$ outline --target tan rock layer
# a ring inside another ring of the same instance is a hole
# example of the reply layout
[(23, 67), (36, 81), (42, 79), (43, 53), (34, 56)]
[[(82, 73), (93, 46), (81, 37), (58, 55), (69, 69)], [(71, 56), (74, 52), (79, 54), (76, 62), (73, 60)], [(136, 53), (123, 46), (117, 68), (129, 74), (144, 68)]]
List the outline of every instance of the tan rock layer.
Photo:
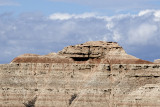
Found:
[(126, 54), (126, 53), (121, 46), (114, 42), (109, 42), (97, 41), (95, 42), (87, 42), (83, 44), (72, 46), (66, 47), (61, 51), (57, 53), (51, 53), (47, 55), (26, 54), (16, 57), (10, 64), (6, 64), (0, 65), (0, 107), (31, 107), (29, 106), (36, 107), (160, 107), (159, 97), (160, 99), (160, 64), (155, 64), (148, 61), (142, 60), (130, 55)]
[[(85, 106), (90, 107), (98, 107), (96, 106), (105, 107), (135, 107), (139, 106), (143, 107), (148, 106), (152, 107), (159, 106), (160, 102), (157, 100), (160, 96), (160, 65), (156, 64), (113, 64), (111, 70), (109, 70), (110, 64), (72, 64), (64, 63), (66, 64), (53, 63), (55, 64), (49, 63), (19, 63), (0, 65), (0, 79), (1, 77), (0, 86), (0, 107), (24, 107), (24, 103), (33, 100), (37, 95), (37, 99), (35, 103), (35, 107), (81, 107)], [(74, 94), (76, 94), (76, 98), (70, 103), (71, 99)]]

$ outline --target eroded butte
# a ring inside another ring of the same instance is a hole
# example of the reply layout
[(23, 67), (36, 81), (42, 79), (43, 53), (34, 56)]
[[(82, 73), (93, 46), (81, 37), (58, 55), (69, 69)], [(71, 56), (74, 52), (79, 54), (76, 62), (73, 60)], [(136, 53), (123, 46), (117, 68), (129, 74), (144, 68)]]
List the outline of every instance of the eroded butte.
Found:
[(142, 60), (133, 56), (127, 54), (122, 47), (115, 42), (92, 41), (86, 43), (73, 46), (66, 47), (61, 51), (57, 53), (51, 53), (47, 55), (25, 54), (14, 58), (10, 64), (0, 64), (0, 107), (160, 107), (160, 64)]

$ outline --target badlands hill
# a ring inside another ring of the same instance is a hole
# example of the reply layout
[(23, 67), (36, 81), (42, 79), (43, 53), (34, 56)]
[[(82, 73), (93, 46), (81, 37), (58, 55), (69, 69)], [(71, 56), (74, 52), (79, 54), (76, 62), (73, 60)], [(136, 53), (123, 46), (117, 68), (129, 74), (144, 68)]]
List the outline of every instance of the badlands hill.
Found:
[(152, 62), (142, 60), (135, 57), (127, 54), (122, 47), (117, 44), (116, 42), (112, 42), (96, 41), (95, 42), (91, 41), (92, 42), (86, 42), (86, 43), (73, 46), (70, 46), (66, 47), (61, 51), (56, 54), (57, 53), (51, 53), (47, 55), (39, 56), (41, 55), (31, 54), (26, 54), (19, 56), (12, 61), (12, 63), (78, 63), (82, 62), (93, 63), (100, 63), (100, 62), (104, 64), (110, 63), (115, 64), (137, 64), (148, 64)]
[(4, 64), (0, 65), (0, 107), (160, 107), (160, 64), (158, 64), (143, 60), (127, 54), (122, 47), (115, 42), (92, 41), (77, 45), (65, 47), (63, 50), (57, 53), (51, 53), (47, 55), (26, 54), (18, 56), (12, 60), (10, 64)]

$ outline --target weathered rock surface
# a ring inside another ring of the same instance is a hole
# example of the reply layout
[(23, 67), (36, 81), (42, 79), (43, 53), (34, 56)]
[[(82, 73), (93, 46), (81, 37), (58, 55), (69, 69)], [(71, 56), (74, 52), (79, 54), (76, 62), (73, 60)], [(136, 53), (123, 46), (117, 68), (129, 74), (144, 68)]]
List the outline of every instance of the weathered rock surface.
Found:
[(155, 61), (154, 59), (154, 63), (159, 63), (160, 65), (160, 59), (156, 59)]
[(0, 107), (27, 107), (31, 106), (40, 107), (160, 107), (160, 102), (159, 100), (160, 96), (160, 64), (151, 63), (151, 62), (142, 60), (130, 55), (126, 54), (122, 47), (116, 43), (112, 42), (107, 42), (97, 41), (95, 42), (88, 42), (83, 44), (72, 46), (66, 47), (61, 51), (57, 53), (51, 53), (47, 55), (42, 56), (33, 54), (26, 54), (19, 56), (13, 60), (10, 64), (4, 64), (0, 65)]

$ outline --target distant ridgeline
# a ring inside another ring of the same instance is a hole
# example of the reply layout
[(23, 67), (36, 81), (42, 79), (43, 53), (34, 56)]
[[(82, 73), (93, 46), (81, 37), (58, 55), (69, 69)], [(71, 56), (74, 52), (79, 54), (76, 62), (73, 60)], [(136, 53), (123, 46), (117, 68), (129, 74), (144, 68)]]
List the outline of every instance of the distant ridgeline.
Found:
[(10, 64), (4, 64), (0, 65), (0, 107), (146, 107), (146, 106), (150, 107), (154, 106), (160, 107), (160, 65), (158, 60), (155, 61), (156, 63), (151, 62), (143, 60), (127, 54), (122, 47), (115, 42), (94, 41), (90, 41), (83, 44), (72, 46), (65, 47), (63, 50), (57, 53), (51, 53), (47, 55), (26, 54), (18, 56), (12, 60)]

